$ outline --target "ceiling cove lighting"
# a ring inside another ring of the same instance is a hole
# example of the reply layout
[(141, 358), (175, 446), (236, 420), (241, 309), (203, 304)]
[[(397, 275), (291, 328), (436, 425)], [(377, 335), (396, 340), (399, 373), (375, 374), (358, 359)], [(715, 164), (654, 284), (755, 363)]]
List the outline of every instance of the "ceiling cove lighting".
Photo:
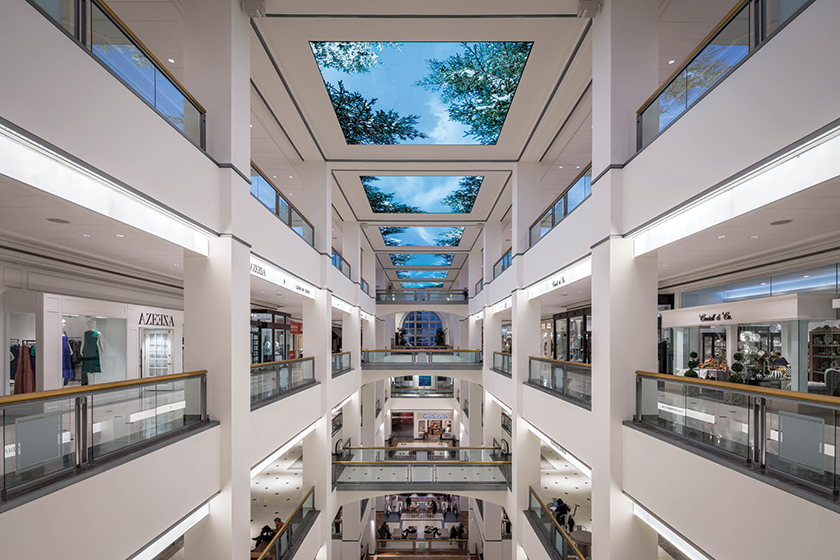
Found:
[(493, 314), (495, 314), (510, 308), (512, 307), (512, 295), (502, 300), (492, 306), (491, 310)]
[(369, 313), (368, 313), (360, 308), (360, 318), (365, 321), (372, 322), (375, 318), (375, 316)]
[(252, 479), (280, 457), (302, 441), (306, 436), (314, 431), (318, 422), (320, 421), (320, 419), (315, 421), (299, 433), (277, 450), (251, 469), (250, 474), (250, 479)]
[(216, 498), (214, 497), (197, 508), (179, 522), (148, 545), (138, 553), (129, 558), (132, 560), (152, 560), (157, 557), (167, 548), (203, 519), (210, 514), (210, 503)]
[(737, 179), (693, 203), (670, 214), (658, 221), (630, 236), (634, 242), (634, 256), (642, 255), (797, 193), (840, 175), (840, 129), (836, 128), (794, 149), (744, 176)]
[(471, 319), (475, 321), (484, 320), (485, 316), (485, 310), (483, 307), (481, 310), (470, 316)]
[(550, 438), (539, 430), (526, 420), (522, 419), (530, 431), (536, 435), (541, 441), (571, 463), (585, 476), (591, 480), (592, 476), (591, 468), (567, 451), (561, 446), (556, 443)]
[(340, 403), (331, 409), (331, 414), (334, 415), (339, 411), (348, 403), (349, 403), (353, 396), (352, 393), (351, 395), (347, 397)]
[(710, 557), (699, 551), (658, 519), (642, 506), (633, 501), (633, 510), (635, 515), (665, 539), (671, 543), (691, 560), (710, 560)]
[(314, 300), (316, 287), (291, 275), (266, 261), (252, 254), (250, 260), (250, 274), (300, 295)]
[(201, 228), (140, 197), (127, 189), (40, 145), (0, 123), (0, 173), (20, 182), (52, 195), (205, 256), (209, 256), (209, 240), (215, 236)]
[(580, 280), (591, 277), (592, 273), (592, 263), (591, 256), (588, 256), (583, 259), (562, 269), (551, 276), (529, 288), (528, 293), (529, 299), (533, 299), (561, 288)]
[(488, 391), (487, 393), (491, 400), (492, 400), (498, 404), (507, 414), (512, 414), (512, 409), (505, 404), (491, 393)]
[(332, 307), (341, 311), (348, 314), (352, 313), (353, 306), (337, 297), (333, 296), (331, 300)]

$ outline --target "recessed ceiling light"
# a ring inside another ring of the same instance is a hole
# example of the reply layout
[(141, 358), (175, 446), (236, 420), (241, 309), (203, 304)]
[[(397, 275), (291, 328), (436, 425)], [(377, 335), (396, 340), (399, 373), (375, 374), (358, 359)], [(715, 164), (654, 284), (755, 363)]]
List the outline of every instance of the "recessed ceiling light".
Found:
[(253, 125), (252, 124), (248, 126), (252, 127), (250, 128), (253, 128)]
[(773, 226), (785, 225), (790, 223), (794, 220), (788, 219), (784, 219), (786, 220), (780, 220), (769, 223)]
[(174, 65), (175, 61), (175, 60), (171, 58), (169, 58), (168, 61), (169, 63), (173, 63)]
[(88, 238), (92, 236), (89, 234), (83, 234), (82, 233), (83, 237), (88, 237)]
[(71, 222), (67, 220), (59, 218), (47, 218), (47, 221), (58, 224), (70, 224)]
[(669, 60), (668, 64), (670, 65), (675, 63), (675, 60)]
[(763, 286), (768, 284), (766, 283), (768, 282), (763, 282), (759, 284)]
[(580, 166), (576, 166), (576, 169), (580, 169)]
[(559, 169), (563, 169), (563, 166), (559, 166)]
[(122, 234), (116, 234), (116, 237), (121, 238), (123, 238), (126, 237)]
[(290, 179), (293, 179), (293, 176), (289, 176)]
[(662, 267), (667, 267), (670, 265), (666, 264), (663, 264)]
[(717, 236), (718, 239), (722, 239), (726, 237), (725, 235), (721, 235)]
[(804, 275), (803, 278), (810, 278), (810, 275)]
[(750, 239), (756, 239), (760, 237), (757, 235), (753, 235), (755, 236), (750, 236)]
[(174, 266), (178, 267), (182, 266), (178, 263), (175, 263)]
[(275, 179), (278, 177), (276, 176), (271, 176)]

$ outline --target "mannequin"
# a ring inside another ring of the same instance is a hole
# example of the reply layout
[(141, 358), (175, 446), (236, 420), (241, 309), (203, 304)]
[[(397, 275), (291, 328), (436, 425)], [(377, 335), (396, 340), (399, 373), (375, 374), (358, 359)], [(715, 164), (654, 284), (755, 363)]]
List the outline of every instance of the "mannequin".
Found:
[(72, 353), (70, 348), (68, 336), (66, 332), (66, 319), (62, 318), (62, 374), (64, 385), (67, 385), (70, 380), (74, 378), (74, 375), (72, 363)]
[(101, 334), (96, 328), (96, 321), (90, 318), (87, 323), (88, 329), (84, 334), (81, 351), (82, 357), (82, 385), (88, 385), (89, 381), (88, 374), (93, 373), (101, 373), (100, 357), (104, 352), (104, 345)]

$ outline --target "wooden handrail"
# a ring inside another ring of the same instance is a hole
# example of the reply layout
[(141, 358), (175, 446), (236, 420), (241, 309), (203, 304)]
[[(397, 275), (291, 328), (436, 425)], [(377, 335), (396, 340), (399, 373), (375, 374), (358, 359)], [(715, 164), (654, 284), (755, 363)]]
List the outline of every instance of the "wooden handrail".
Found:
[(529, 486), (529, 491), (538, 501), (546, 513), (551, 519), (555, 526), (561, 533), (573, 549), (578, 556), (580, 560), (584, 560), (584, 557), (566, 532), (555, 518), (551, 511), (544, 503), (531, 486)]
[[(387, 465), (400, 465), (404, 466), (409, 465), (437, 465), (448, 462), (446, 461), (332, 461), (332, 464), (361, 465), (364, 464)], [(460, 465), (486, 465), (511, 464), (511, 461), (448, 461), (450, 463)]]
[(202, 113), (206, 115), (206, 111), (203, 107), (157, 58), (131, 30), (103, 0), (95, 0), (96, 4), (105, 11), (108, 16), (115, 21), (122, 31), (126, 33), (137, 45), (143, 52), (147, 56), (153, 61), (160, 71), (164, 73), (171, 81), (196, 107)]
[(351, 354), (351, 351), (347, 351), (345, 352), (333, 353), (332, 356), (334, 357), (343, 355), (347, 355)]
[(587, 363), (575, 362), (556, 360), (548, 358), (537, 357), (533, 356), (529, 356), (529, 359), (551, 363), (563, 364), (564, 365), (579, 366), (591, 369), (592, 365)]
[(451, 352), (482, 352), (482, 350), (466, 349), (435, 349), (431, 348), (425, 349), (419, 348), (417, 349), (363, 349), (362, 352), (381, 352), (404, 353), (429, 352)]
[(296, 362), (301, 362), (309, 360), (314, 360), (314, 357), (301, 357), (303, 358), (298, 358), (286, 360), (271, 362), (261, 363), (255, 364), (251, 364), (250, 368), (265, 367), (275, 365), (279, 365)]
[(805, 401), (828, 405), (840, 408), (840, 397), (799, 392), (744, 384), (694, 378), (641, 371), (636, 371), (637, 375), (643, 377), (681, 383), (720, 388), (729, 391), (734, 391), (801, 401)]
[[(418, 290), (434, 290), (434, 293), (447, 294), (463, 294), (465, 290), (461, 290), (453, 289), (448, 290), (429, 288), (411, 288), (411, 292)], [(375, 293), (407, 293), (403, 290), (399, 290), (377, 289)], [(431, 278), (422, 280), (438, 280), (442, 282), (446, 282), (446, 279), (438, 279)], [(397, 281), (412, 281), (415, 279), (401, 279)]]
[(553, 208), (556, 204), (577, 182), (581, 177), (585, 176), (586, 173), (591, 170), (592, 162), (590, 161), (584, 168), (556, 198), (546, 208), (533, 223), (529, 226), (528, 231), (530, 231), (542, 218), (548, 211), (549, 209)]
[(684, 70), (692, 61), (695, 56), (704, 48), (705, 48), (714, 37), (737, 13), (742, 7), (751, 0), (739, 0), (736, 4), (726, 15), (698, 45), (663, 83), (642, 105), (637, 111), (637, 115), (641, 114), (652, 102), (657, 97), (667, 88), (678, 74)]
[(494, 351), (493, 354), (496, 355), (496, 354), (506, 356), (512, 356), (512, 353), (506, 352), (500, 352)]
[(405, 447), (377, 447), (373, 446), (369, 447), (361, 446), (356, 447), (344, 446), (343, 449), (377, 450), (432, 450), (439, 451), (462, 450), (497, 450), (501, 448), (500, 444), (495, 446), (465, 447)]
[[(468, 542), (470, 539), (431, 539), (425, 540), (415, 541), (415, 539), (393, 539), (395, 538), (387, 539), (383, 539), (377, 538), (376, 541), (379, 542), (443, 542)], [(406, 521), (411, 521), (410, 519)]]
[(128, 387), (135, 387), (139, 385), (147, 385), (196, 377), (207, 374), (207, 370), (198, 370), (198, 371), (160, 376), (135, 379), (83, 386), (72, 387), (36, 392), (0, 397), (0, 406), (43, 399), (49, 399), (65, 397), (87, 393), (93, 393)]
[(307, 493), (291, 514), (287, 518), (286, 522), (282, 526), (280, 530), (276, 532), (274, 536), (257, 560), (263, 560), (266, 556), (273, 548), (276, 541), (288, 528), (291, 520), (294, 516), (301, 508), (308, 498), (314, 491), (315, 487), (313, 486)]

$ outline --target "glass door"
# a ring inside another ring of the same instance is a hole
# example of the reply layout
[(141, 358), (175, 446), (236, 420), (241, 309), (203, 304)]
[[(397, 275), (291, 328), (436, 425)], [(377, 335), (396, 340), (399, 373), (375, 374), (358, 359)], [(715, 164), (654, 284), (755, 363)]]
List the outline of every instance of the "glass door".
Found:
[(171, 345), (171, 336), (172, 332), (169, 330), (158, 330), (144, 329), (143, 344), (141, 351), (142, 369), (142, 377), (154, 377), (172, 374)]
[(285, 331), (282, 329), (274, 329), (274, 361), (281, 361), (285, 360)]
[(568, 361), (568, 343), (567, 318), (555, 319), (555, 360)]
[(584, 362), (585, 358), (584, 351), (584, 341), (585, 337), (584, 326), (584, 316), (578, 316), (569, 318), (569, 331), (568, 335), (569, 345), (569, 361), (578, 362)]

